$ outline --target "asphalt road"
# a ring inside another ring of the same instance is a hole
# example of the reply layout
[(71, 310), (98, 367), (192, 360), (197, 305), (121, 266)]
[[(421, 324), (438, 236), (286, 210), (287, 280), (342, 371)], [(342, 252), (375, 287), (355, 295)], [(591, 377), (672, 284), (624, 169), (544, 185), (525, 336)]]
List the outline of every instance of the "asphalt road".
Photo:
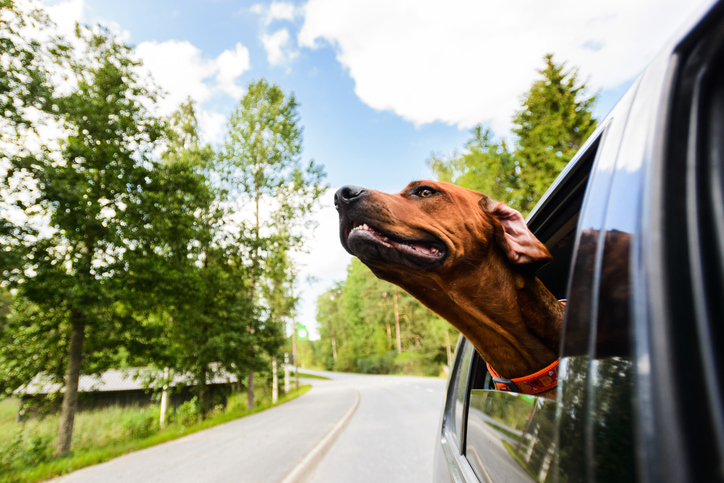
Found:
[(343, 374), (333, 374), (334, 380), (346, 383), (360, 392), (360, 404), (354, 416), (336, 442), (306, 480), (314, 483), (401, 482), (431, 482), (432, 476), (435, 439), (444, 400), (446, 381), (439, 379), (397, 376), (378, 376)]
[[(442, 407), (445, 380), (399, 376), (375, 376), (329, 373), (317, 373), (332, 377), (333, 381), (305, 380), (315, 385), (308, 393), (290, 402), (269, 410), (78, 471), (54, 481), (66, 483), (105, 482), (280, 482), (295, 469), (304, 468), (301, 481), (345, 483), (376, 481), (394, 482), (431, 481), (434, 438)], [(360, 399), (358, 407), (336, 438), (315, 460), (313, 465), (300, 466), (313, 449), (319, 452), (318, 444), (355, 405), (358, 394)]]

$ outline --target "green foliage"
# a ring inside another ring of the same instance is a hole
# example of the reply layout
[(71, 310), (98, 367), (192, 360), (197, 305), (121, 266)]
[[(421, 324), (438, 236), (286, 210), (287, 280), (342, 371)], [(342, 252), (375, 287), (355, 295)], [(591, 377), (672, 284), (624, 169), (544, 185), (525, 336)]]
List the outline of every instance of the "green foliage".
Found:
[(432, 154), (427, 162), (438, 180), (456, 184), (488, 195), (493, 199), (505, 202), (515, 208), (519, 208), (521, 193), (521, 182), (519, 174), (519, 164), (515, 159), (504, 140), (496, 140), (491, 130), (478, 125), (471, 130), (472, 138), (466, 142), (463, 153), (456, 152), (448, 156)]
[(309, 217), (318, 199), (327, 187), (323, 182), (325, 174), (321, 166), (311, 160), (306, 166), (301, 163), (302, 135), (294, 94), (286, 96), (280, 88), (261, 79), (248, 85), (247, 93), (229, 119), (226, 139), (215, 167), (222, 175), (229, 199), (252, 208), (252, 218), (245, 221), (239, 232), (239, 243), (249, 247), (248, 262), (249, 299), (252, 309), (246, 323), (246, 332), (254, 335), (252, 345), (244, 352), (250, 387), (254, 372), (268, 368), (269, 364), (263, 354), (276, 355), (284, 341), (284, 325), (292, 319), (298, 301), (293, 292), (297, 272), (289, 253), (303, 248), (304, 240), (301, 229), (313, 227)]
[(505, 202), (522, 213), (527, 214), (593, 131), (598, 122), (591, 116), (596, 96), (586, 97), (586, 85), (579, 81), (576, 68), (565, 72), (565, 64), (556, 64), (549, 53), (545, 58), (546, 67), (539, 71), (543, 78), (535, 81), (530, 90), (522, 99), (522, 107), (513, 118), (513, 132), (516, 136), (516, 147), (511, 150), (504, 140), (496, 140), (492, 131), (479, 125), (471, 130), (472, 137), (465, 145), (462, 153), (454, 152), (449, 156), (434, 154), (426, 161), (438, 180), (455, 184), (484, 193), (496, 200)]
[[(448, 363), (448, 352), (452, 350), (451, 345), (457, 338), (457, 331), (415, 299), (395, 286), (377, 278), (356, 258), (349, 264), (347, 277), (344, 283), (339, 283), (320, 296), (317, 301), (317, 318), (320, 336), (320, 358), (326, 368), (332, 370), (382, 374), (399, 373), (425, 375), (438, 375), (442, 366)], [(397, 353), (395, 310), (400, 320), (400, 342), (402, 353)]]
[(121, 422), (124, 429), (129, 433), (132, 438), (137, 439), (145, 438), (154, 434), (160, 429), (159, 424), (160, 410), (156, 407), (150, 407), (146, 408), (139, 408), (138, 410), (125, 412), (122, 417)]
[[(57, 38), (47, 35), (49, 20), (45, 14), (31, 3), (17, 2), (13, 0), (1, 0), (0, 5), (0, 56), (3, 60), (0, 78), (0, 114), (7, 123), (16, 128), (32, 127), (32, 111), (49, 111), (52, 107), (53, 86), (49, 81), (51, 65), (63, 62), (68, 47)], [(47, 38), (40, 41), (27, 33), (33, 29), (37, 31), (45, 31)]]
[[(189, 374), (196, 394), (196, 411), (203, 415), (215, 404), (205, 386), (218, 371), (261, 376), (265, 384), (270, 361), (283, 343), (283, 325), (292, 319), (297, 302), (293, 292), (297, 272), (290, 253), (303, 247), (303, 228), (310, 228), (309, 214), (326, 187), (321, 165), (301, 162), (301, 135), (296, 100), (262, 79), (252, 85), (229, 122), (229, 135), (221, 155), (200, 141), (194, 104), (189, 100), (166, 120), (150, 114), (157, 94), (149, 79), (141, 78), (131, 47), (118, 42), (106, 28), (77, 27), (75, 47), (52, 37), (42, 44), (18, 35), (25, 26), (43, 27), (48, 21), (42, 13), (8, 0), (0, 0), (0, 52), (4, 60), (0, 84), (0, 116), (4, 116), (3, 141), (12, 146), (0, 155), (0, 240), (3, 252), (0, 262), (0, 395), (8, 395), (40, 374), (50, 382), (72, 381), (62, 394), (65, 401), (60, 433), (64, 438), (57, 451), (67, 451), (74, 419), (72, 382), (82, 374), (100, 373), (108, 368), (151, 366)], [(31, 152), (26, 141), (34, 118), (54, 121), (64, 130), (62, 139)], [(152, 414), (124, 416), (123, 427), (138, 437), (155, 431)], [(63, 67), (65, 88), (59, 89), (50, 81), (63, 76), (47, 76)], [(241, 219), (250, 206), (255, 207), (255, 220)], [(159, 388), (164, 381), (159, 377), (147, 383)]]
[[(151, 413), (158, 419), (158, 409), (150, 407), (112, 407), (79, 413), (76, 419), (77, 428), (74, 437), (74, 452), (63, 457), (52, 457), (52, 441), (58, 422), (58, 415), (40, 419), (31, 419), (22, 423), (16, 423), (14, 411), (8, 411), (7, 401), (0, 402), (0, 481), (20, 481), (27, 482), (44, 481), (80, 468), (100, 463), (121, 455), (168, 441), (273, 407), (269, 399), (260, 398), (258, 406), (251, 412), (240, 406), (228, 411), (212, 411), (213, 417), (184, 426), (172, 421), (162, 430), (153, 430), (149, 436), (143, 437), (137, 436), (122, 423), (127, 420), (148, 421)], [(279, 398), (278, 404), (282, 404), (306, 393), (312, 387), (308, 385)]]
[(198, 422), (201, 416), (201, 412), (198, 403), (198, 399), (195, 395), (192, 399), (181, 404), (174, 412), (173, 417), (174, 422), (182, 426), (189, 426)]
[(51, 439), (49, 435), (36, 436), (38, 435), (25, 436), (22, 428), (15, 432), (9, 441), (0, 446), (0, 474), (7, 473), (38, 465), (49, 460), (52, 456)]

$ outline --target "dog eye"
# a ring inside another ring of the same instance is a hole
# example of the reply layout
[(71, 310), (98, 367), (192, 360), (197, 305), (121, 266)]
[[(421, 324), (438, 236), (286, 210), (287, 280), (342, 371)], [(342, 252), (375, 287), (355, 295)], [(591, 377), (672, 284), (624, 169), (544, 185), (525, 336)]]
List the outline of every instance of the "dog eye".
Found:
[(423, 187), (418, 189), (416, 194), (421, 197), (424, 198), (430, 197), (434, 195), (435, 191), (430, 188), (426, 187)]

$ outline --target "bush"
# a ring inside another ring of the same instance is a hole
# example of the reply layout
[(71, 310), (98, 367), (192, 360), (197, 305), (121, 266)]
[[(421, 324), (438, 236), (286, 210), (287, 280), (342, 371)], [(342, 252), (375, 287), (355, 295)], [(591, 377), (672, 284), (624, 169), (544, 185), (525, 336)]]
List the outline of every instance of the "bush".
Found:
[(232, 412), (246, 409), (247, 403), (247, 398), (246, 393), (238, 392), (229, 396), (227, 400), (226, 412)]
[(375, 374), (390, 374), (395, 372), (395, 353), (392, 351), (382, 355), (374, 355), (361, 358), (356, 361), (357, 370), (362, 373)]
[(159, 408), (139, 408), (135, 410), (124, 413), (122, 417), (122, 425), (133, 438), (139, 439), (144, 438), (156, 433), (160, 429), (159, 416), (160, 418)]
[(440, 366), (436, 361), (431, 359), (423, 354), (418, 352), (404, 352), (397, 355), (394, 361), (398, 371), (404, 374), (411, 375), (439, 376), (440, 372)]
[(51, 442), (51, 438), (46, 436), (31, 436), (26, 438), (23, 430), (21, 429), (5, 444), (0, 447), (0, 474), (16, 471), (20, 470), (24, 468), (36, 466), (49, 460), (52, 454)]
[(198, 399), (195, 395), (191, 400), (185, 402), (179, 406), (175, 412), (175, 422), (182, 426), (189, 426), (198, 422), (200, 417), (200, 410), (198, 404)]

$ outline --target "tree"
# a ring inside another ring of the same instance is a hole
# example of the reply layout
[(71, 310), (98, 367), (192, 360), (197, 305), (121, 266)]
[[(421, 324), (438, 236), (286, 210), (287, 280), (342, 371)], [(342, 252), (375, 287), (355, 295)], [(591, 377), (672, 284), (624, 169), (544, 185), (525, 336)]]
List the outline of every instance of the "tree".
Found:
[(438, 180), (456, 184), (486, 194), (496, 200), (505, 202), (514, 207), (518, 207), (521, 191), (519, 171), (519, 166), (504, 140), (496, 140), (492, 131), (479, 124), (471, 130), (472, 138), (465, 144), (463, 153), (454, 152), (451, 156), (444, 156), (433, 154), (427, 162)]
[(349, 266), (346, 280), (337, 284), (317, 298), (317, 320), (319, 328), (321, 349), (325, 354), (322, 358), (326, 367), (330, 369), (345, 371), (380, 373), (400, 372), (410, 374), (437, 375), (442, 365), (451, 363), (452, 356), (452, 344), (459, 333), (445, 321), (427, 309), (418, 301), (392, 284), (379, 279), (357, 259), (353, 259)]
[(512, 130), (517, 136), (515, 156), (520, 164), (521, 187), (524, 194), (521, 200), (521, 208), (526, 212), (531, 209), (556, 177), (571, 159), (595, 128), (597, 123), (592, 114), (596, 96), (586, 97), (586, 84), (579, 82), (577, 69), (565, 70), (565, 63), (555, 64), (552, 54), (546, 54), (545, 59), (546, 67), (539, 71), (543, 78), (535, 81), (530, 90), (522, 99), (522, 109), (515, 114), (513, 121), (516, 127)]
[[(304, 238), (300, 229), (309, 228), (309, 216), (318, 198), (328, 188), (322, 183), (325, 175), (322, 167), (311, 161), (303, 167), (300, 160), (302, 148), (302, 129), (298, 125), (297, 103), (293, 94), (286, 96), (278, 86), (269, 84), (263, 79), (249, 83), (247, 93), (231, 116), (227, 126), (228, 130), (219, 160), (220, 171), (224, 172), (226, 185), (232, 199), (238, 199), (240, 204), (251, 207), (251, 219), (245, 222), (249, 228), (246, 243), (251, 247), (249, 288), (251, 300), (257, 317), (247, 328), (250, 334), (271, 330), (272, 319), (263, 316), (270, 304), (264, 300), (260, 287), (264, 278), (274, 278), (274, 272), (267, 262), (273, 259), (275, 250), (283, 252), (300, 248)], [(252, 347), (249, 354), (250, 365), (247, 386), (249, 407), (253, 407), (253, 385), (256, 353), (258, 349), (269, 351), (276, 350), (281, 341), (265, 338), (272, 345), (265, 347)]]
[(246, 329), (251, 309), (248, 299), (248, 268), (243, 264), (248, 249), (236, 242), (236, 238), (225, 231), (224, 218), (228, 213), (220, 204), (222, 193), (212, 184), (214, 152), (208, 144), (201, 144), (194, 103), (189, 98), (168, 118), (164, 149), (150, 181), (139, 196), (140, 203), (126, 207), (126, 214), (136, 234), (136, 243), (124, 253), (128, 277), (123, 286), (134, 295), (128, 297), (129, 304), (157, 334), (157, 341), (152, 350), (146, 351), (148, 359), (160, 369), (168, 367), (191, 376), (190, 383), (196, 393), (202, 413), (213, 404), (206, 391), (207, 380), (220, 371), (236, 372), (250, 343)]
[[(119, 281), (127, 276), (124, 255), (136, 242), (135, 224), (126, 216), (127, 208), (142, 203), (141, 195), (153, 176), (151, 152), (162, 132), (159, 123), (143, 105), (154, 103), (155, 95), (143, 86), (136, 72), (137, 63), (130, 58), (131, 48), (118, 43), (106, 29), (98, 27), (93, 30), (77, 27), (76, 34), (84, 49), (71, 59), (70, 79), (75, 88), (68, 94), (54, 99), (54, 108), (67, 134), (56, 153), (46, 148), (42, 154), (14, 157), (4, 183), (16, 173), (24, 173), (25, 193), (35, 193), (35, 198), (17, 201), (26, 217), (40, 225), (47, 218), (49, 226), (37, 232), (37, 236), (14, 239), (11, 248), (26, 252), (21, 265), (8, 273), (7, 280), (16, 288), (27, 309), (16, 312), (12, 346), (26, 351), (52, 349), (40, 358), (53, 357), (52, 364), (35, 366), (36, 373), (54, 368), (49, 375), (59, 377), (61, 368), (65, 387), (56, 452), (60, 454), (70, 450), (80, 373), (99, 371), (108, 366), (123, 345), (138, 343), (133, 331), (141, 326), (118, 299)], [(45, 337), (34, 337), (42, 327), (58, 335), (55, 345)]]
[(25, 4), (21, 7), (13, 0), (0, 0), (0, 114), (9, 129), (3, 133), (3, 138), (15, 134), (15, 129), (32, 126), (28, 110), (45, 111), (51, 109), (53, 96), (53, 84), (48, 82), (50, 66), (64, 59), (68, 46), (55, 37), (45, 34), (46, 38), (42, 40), (28, 34), (32, 31), (37, 34), (46, 29), (49, 23), (47, 16), (39, 9), (33, 8), (31, 4)]

